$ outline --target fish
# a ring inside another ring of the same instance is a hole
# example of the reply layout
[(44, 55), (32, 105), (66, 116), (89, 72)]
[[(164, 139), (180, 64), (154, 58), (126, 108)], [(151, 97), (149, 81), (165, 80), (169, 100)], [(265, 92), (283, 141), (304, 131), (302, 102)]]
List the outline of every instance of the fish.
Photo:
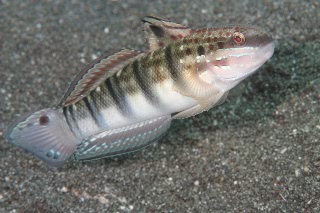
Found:
[(59, 104), (17, 118), (9, 125), (5, 134), (5, 138), (8, 142), (17, 146), (41, 159), (48, 167), (62, 167), (69, 158), (81, 161), (87, 161), (120, 155), (142, 149), (157, 141), (169, 128), (172, 120), (190, 117), (210, 109), (224, 102), (230, 90), (254, 72), (273, 56), (275, 45), (270, 33), (260, 27), (245, 25), (235, 25), (219, 27), (193, 29), (154, 15), (147, 15), (141, 18), (146, 38), (147, 50), (141, 51), (122, 49), (105, 54), (91, 62), (80, 71), (71, 83)]

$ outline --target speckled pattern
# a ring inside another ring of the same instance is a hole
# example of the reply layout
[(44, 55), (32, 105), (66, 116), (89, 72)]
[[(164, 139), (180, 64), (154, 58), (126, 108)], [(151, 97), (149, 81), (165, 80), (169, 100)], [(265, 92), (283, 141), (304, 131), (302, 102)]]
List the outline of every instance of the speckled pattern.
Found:
[(236, 23), (253, 24), (269, 29), (276, 39), (277, 46), (274, 57), (256, 74), (246, 80), (240, 90), (236, 90), (235, 95), (222, 105), (210, 111), (188, 119), (175, 121), (169, 133), (154, 146), (137, 153), (118, 158), (81, 163), (70, 160), (62, 169), (54, 170), (47, 168), (37, 159), (0, 139), (0, 212), (198, 212), (320, 212), (320, 123), (319, 119), (320, 107), (320, 43), (319, 37), (320, 3), (316, 0), (291, 0), (273, 1), (269, 0), (217, 1), (200, 0), (196, 1), (136, 1), (98, 1), (56, 0), (37, 1), (0, 0), (0, 121), (0, 136), (4, 134), (6, 126), (17, 115), (54, 105), (58, 103), (74, 75), (87, 63), (108, 50), (124, 47), (141, 50), (145, 47), (142, 26), (136, 14), (155, 14), (197, 28)]

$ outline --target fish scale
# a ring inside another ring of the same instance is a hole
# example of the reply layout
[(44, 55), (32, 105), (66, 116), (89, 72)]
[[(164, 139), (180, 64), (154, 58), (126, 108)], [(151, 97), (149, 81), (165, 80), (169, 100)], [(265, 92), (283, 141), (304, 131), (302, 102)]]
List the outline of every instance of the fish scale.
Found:
[(273, 55), (274, 44), (269, 33), (259, 27), (237, 25), (215, 28), (192, 29), (159, 17), (149, 15), (142, 18), (146, 35), (146, 40), (149, 48), (146, 52), (142, 52), (125, 49), (103, 55), (86, 66), (74, 79), (58, 106), (41, 110), (19, 118), (9, 126), (5, 136), (6, 140), (34, 154), (50, 166), (59, 167), (72, 156), (78, 160), (91, 160), (118, 155), (138, 150), (147, 146), (158, 140), (167, 130), (170, 126), (171, 120), (193, 116), (224, 102), (228, 95), (228, 91), (254, 72)]

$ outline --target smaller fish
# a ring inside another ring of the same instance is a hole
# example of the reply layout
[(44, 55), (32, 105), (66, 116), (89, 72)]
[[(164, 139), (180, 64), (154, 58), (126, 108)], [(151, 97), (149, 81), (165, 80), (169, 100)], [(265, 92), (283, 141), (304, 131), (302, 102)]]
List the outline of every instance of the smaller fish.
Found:
[(103, 55), (86, 66), (74, 79), (61, 101), (57, 106), (28, 114), (17, 119), (9, 125), (5, 137), (7, 141), (32, 153), (50, 166), (60, 167), (72, 156), (77, 160), (91, 160), (118, 155), (138, 150), (147, 146), (158, 140), (168, 129), (172, 120), (193, 116), (224, 102), (230, 89), (252, 74), (272, 56), (274, 51), (274, 43), (270, 34), (258, 27), (237, 25), (215, 28), (192, 29), (159, 17), (149, 15), (142, 18), (149, 48), (148, 52), (142, 52), (125, 49)]

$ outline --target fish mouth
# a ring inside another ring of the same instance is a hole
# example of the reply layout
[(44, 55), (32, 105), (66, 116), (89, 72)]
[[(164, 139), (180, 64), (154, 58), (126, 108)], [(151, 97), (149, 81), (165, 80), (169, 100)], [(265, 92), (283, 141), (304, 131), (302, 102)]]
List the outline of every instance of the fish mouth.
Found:
[(251, 71), (244, 73), (239, 73), (238, 75), (228, 78), (221, 78), (221, 80), (226, 81), (242, 80), (254, 73), (257, 69), (258, 69), (267, 61), (271, 58), (274, 52), (275, 46), (275, 45), (274, 41), (270, 40), (272, 41), (266, 42), (266, 44), (262, 44), (258, 47), (257, 52), (255, 55), (252, 59), (254, 61), (256, 61), (252, 67), (250, 69)]
[(260, 59), (260, 60), (262, 59), (266, 60), (263, 63), (271, 58), (274, 52), (275, 46), (275, 45), (274, 41), (272, 41), (262, 45), (258, 48), (260, 53), (259, 53), (257, 57), (261, 58)]

